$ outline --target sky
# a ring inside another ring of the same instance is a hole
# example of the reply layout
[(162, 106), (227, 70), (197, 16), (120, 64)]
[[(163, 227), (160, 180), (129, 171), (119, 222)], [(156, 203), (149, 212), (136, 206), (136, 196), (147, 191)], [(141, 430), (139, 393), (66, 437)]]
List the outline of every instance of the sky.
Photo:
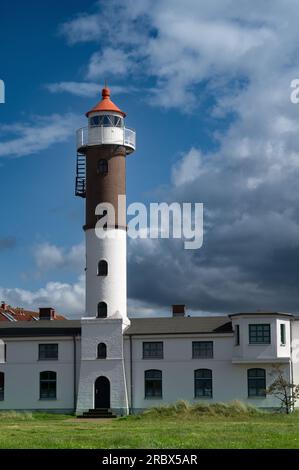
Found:
[(0, 298), (13, 305), (31, 309), (49, 305), (70, 317), (78, 317), (84, 313), (84, 201), (74, 195), (75, 165), (76, 161), (75, 130), (86, 125), (85, 112), (97, 102), (105, 79), (111, 89), (113, 101), (127, 113), (126, 125), (137, 130), (137, 150), (127, 161), (127, 202), (202, 202), (204, 206), (204, 243), (200, 250), (184, 250), (183, 240), (149, 239), (128, 240), (128, 309), (130, 315), (169, 314), (171, 304), (184, 303), (190, 313), (225, 313), (262, 310), (299, 312), (299, 202), (298, 198), (299, 164), (299, 104), (291, 103), (291, 81), (299, 77), (298, 0), (260, 0), (119, 0), (99, 1), (75, 0), (71, 2), (3, 0), (0, 6), (0, 77), (5, 83), (5, 103), (0, 105), (0, 170), (1, 174), (0, 231)]

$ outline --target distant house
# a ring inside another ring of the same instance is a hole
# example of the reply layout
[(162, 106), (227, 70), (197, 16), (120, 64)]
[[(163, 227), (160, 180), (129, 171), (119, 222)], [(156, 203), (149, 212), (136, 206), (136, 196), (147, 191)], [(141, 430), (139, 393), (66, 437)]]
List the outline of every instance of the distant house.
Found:
[(1, 302), (0, 307), (0, 322), (8, 322), (31, 321), (37, 321), (41, 319), (54, 320), (66, 320), (62, 315), (57, 314), (53, 308), (40, 308), (39, 312), (26, 310), (23, 308), (17, 307), (13, 307), (9, 305), (4, 302)]

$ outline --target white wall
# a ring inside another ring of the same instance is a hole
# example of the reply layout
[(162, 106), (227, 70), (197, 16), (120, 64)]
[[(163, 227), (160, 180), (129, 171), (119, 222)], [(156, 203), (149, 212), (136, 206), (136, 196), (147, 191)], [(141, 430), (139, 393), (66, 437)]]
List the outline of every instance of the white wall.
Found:
[[(256, 315), (251, 315), (233, 316), (232, 319), (233, 329), (235, 329), (235, 325), (239, 325), (240, 329), (240, 346), (234, 345), (233, 352), (233, 360), (243, 360), (245, 361), (254, 360), (264, 361), (273, 360), (281, 358), (290, 358), (290, 321), (288, 317), (282, 316), (280, 317), (267, 315), (263, 317), (260, 313)], [(249, 324), (270, 324), (271, 336), (271, 344), (249, 344)], [(280, 324), (282, 323), (286, 324), (286, 345), (282, 346), (280, 343)]]
[[(123, 343), (123, 337), (122, 333), (123, 325), (122, 319), (90, 319), (86, 318), (81, 321), (82, 328), (81, 345), (81, 355), (80, 376), (77, 407), (77, 415), (94, 407), (94, 387), (96, 379), (102, 375), (109, 379), (111, 391), (111, 409), (120, 414), (126, 414), (128, 411), (128, 402), (127, 391), (124, 368)], [(102, 342), (107, 345), (107, 359), (97, 359), (97, 345)]]
[[(238, 400), (253, 404), (258, 407), (269, 407), (278, 406), (278, 402), (272, 397), (248, 398), (247, 369), (258, 367), (266, 369), (266, 376), (267, 386), (273, 381), (269, 374), (272, 368), (271, 363), (254, 362), (245, 364), (232, 364), (232, 352), (234, 345), (234, 339), (232, 335), (197, 335), (191, 336), (177, 335), (168, 337), (155, 335), (156, 336), (132, 337), (133, 365), (132, 371), (133, 383), (133, 409), (138, 410), (172, 402), (182, 399), (192, 402), (216, 402)], [(194, 370), (200, 368), (212, 369), (213, 378), (213, 399), (194, 398)], [(158, 369), (162, 371), (163, 383), (163, 399), (144, 399), (144, 372), (149, 369)], [(214, 341), (214, 359), (192, 359), (192, 341), (201, 341)], [(164, 359), (142, 359), (142, 341), (160, 341), (164, 342)], [(129, 395), (131, 401), (129, 347), (129, 337), (125, 339), (126, 362), (126, 373)], [(283, 364), (287, 374), (289, 374), (289, 364)]]
[[(74, 346), (72, 338), (57, 338), (53, 337), (47, 338), (43, 337), (41, 338), (10, 338), (4, 339), (6, 346), (6, 362), (0, 365), (0, 372), (5, 372), (5, 397), (4, 401), (0, 401), (0, 409), (25, 409), (30, 410), (41, 409), (64, 410), (72, 411), (74, 407)], [(40, 400), (39, 379), (39, 374), (43, 371), (53, 371), (57, 373), (57, 400)], [(59, 356), (58, 360), (38, 360), (38, 345), (42, 343), (57, 343)]]
[[(114, 316), (118, 311), (124, 321), (124, 325), (129, 324), (127, 316), (127, 302), (126, 295), (127, 291), (126, 276), (126, 231), (121, 229), (113, 230), (108, 230), (107, 233), (111, 234), (112, 238), (98, 239), (93, 228), (86, 231), (86, 264), (87, 268), (86, 273), (86, 316), (93, 317), (97, 317), (97, 306), (100, 301), (106, 302), (108, 307), (108, 317)], [(103, 259), (107, 261), (108, 265), (108, 276), (97, 276), (98, 262)]]

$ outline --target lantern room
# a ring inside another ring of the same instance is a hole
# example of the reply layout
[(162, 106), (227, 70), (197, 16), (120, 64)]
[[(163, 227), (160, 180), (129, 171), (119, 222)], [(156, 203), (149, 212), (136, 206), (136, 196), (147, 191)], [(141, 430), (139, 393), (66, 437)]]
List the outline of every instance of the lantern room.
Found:
[(90, 146), (113, 145), (120, 145), (126, 147), (126, 153), (129, 154), (135, 150), (136, 144), (136, 134), (134, 130), (127, 127), (125, 127), (124, 119), (126, 114), (122, 111), (111, 101), (109, 88), (104, 87), (102, 91), (102, 100), (94, 106), (91, 110), (86, 113), (88, 120), (88, 126), (80, 129), (77, 132), (77, 151), (83, 154), (86, 153), (86, 148)]

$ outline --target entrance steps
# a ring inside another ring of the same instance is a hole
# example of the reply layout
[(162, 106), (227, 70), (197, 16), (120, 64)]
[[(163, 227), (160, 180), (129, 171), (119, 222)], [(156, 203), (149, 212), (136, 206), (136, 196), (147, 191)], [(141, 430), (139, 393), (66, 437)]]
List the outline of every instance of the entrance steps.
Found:
[(83, 415), (77, 417), (80, 418), (99, 419), (103, 419), (116, 418), (117, 416), (111, 412), (111, 410), (107, 408), (98, 408), (94, 409), (89, 409), (89, 411), (85, 412), (83, 412)]

